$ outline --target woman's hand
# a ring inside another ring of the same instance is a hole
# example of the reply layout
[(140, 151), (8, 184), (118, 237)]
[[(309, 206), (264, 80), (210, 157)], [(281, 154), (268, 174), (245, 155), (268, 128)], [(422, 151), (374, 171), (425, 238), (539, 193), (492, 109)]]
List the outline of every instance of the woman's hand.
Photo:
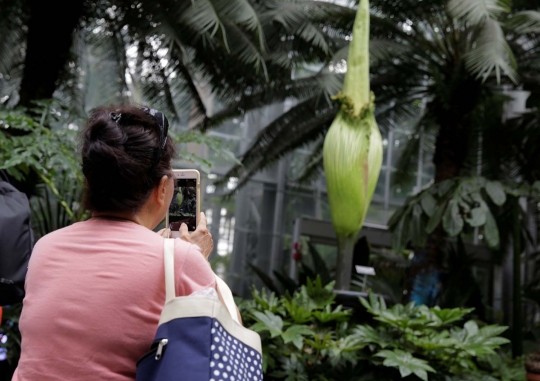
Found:
[(156, 233), (158, 234), (165, 238), (170, 238), (170, 236), (171, 230), (169, 228), (163, 229), (162, 229)]
[(184, 222), (180, 227), (180, 238), (186, 241), (196, 245), (199, 247), (203, 255), (207, 260), (213, 250), (214, 245), (211, 233), (207, 230), (207, 221), (204, 213), (202, 211), (200, 214), (200, 220), (195, 232), (189, 233), (187, 225)]

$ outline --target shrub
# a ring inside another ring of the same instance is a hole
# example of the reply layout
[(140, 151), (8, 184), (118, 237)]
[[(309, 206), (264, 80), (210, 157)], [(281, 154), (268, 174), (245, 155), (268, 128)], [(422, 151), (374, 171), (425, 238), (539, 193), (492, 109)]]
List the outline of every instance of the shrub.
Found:
[(472, 310), (459, 308), (451, 309), (397, 304), (389, 308), (382, 298), (371, 294), (369, 300), (361, 299), (362, 303), (374, 320), (369, 324), (357, 324), (353, 322), (351, 312), (334, 303), (333, 282), (323, 287), (321, 279), (309, 281), (296, 292), (279, 297), (273, 293), (253, 291), (253, 300), (240, 302), (240, 307), (243, 313), (245, 324), (261, 334), (263, 343), (265, 379), (294, 381), (369, 380), (383, 381), (404, 378), (412, 380), (520, 380), (524, 379), (523, 367), (520, 361), (513, 363), (497, 351), (509, 341), (500, 336), (507, 328), (494, 325), (485, 325), (472, 320), (461, 323)]

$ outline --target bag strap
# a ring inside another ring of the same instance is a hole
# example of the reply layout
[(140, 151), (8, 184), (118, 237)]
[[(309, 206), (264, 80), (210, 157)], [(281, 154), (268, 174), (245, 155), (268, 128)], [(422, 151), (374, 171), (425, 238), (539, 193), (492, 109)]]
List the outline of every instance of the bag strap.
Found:
[(164, 238), (164, 263), (165, 275), (166, 297), (166, 303), (172, 300), (176, 297), (175, 279), (175, 275), (174, 256), (175, 255), (174, 248), (174, 239)]
[(226, 307), (230, 314), (232, 318), (235, 322), (240, 323), (238, 319), (237, 308), (231, 291), (227, 284), (218, 276), (216, 274), (216, 284), (223, 299)]
[[(174, 239), (164, 238), (164, 263), (165, 275), (166, 297), (166, 303), (176, 298), (174, 256), (175, 256), (174, 247)], [(216, 274), (216, 285), (225, 303), (226, 308), (234, 321), (239, 323), (237, 312), (237, 308), (231, 291), (227, 284), (220, 278)]]

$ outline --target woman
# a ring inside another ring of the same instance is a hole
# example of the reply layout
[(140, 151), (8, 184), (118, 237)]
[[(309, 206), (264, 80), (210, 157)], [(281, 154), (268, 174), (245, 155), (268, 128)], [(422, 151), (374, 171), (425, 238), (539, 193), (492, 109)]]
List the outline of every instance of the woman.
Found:
[[(37, 242), (30, 261), (26, 283), (26, 296), (20, 322), (22, 338), (22, 354), (13, 381), (135, 381), (136, 362), (150, 348), (165, 299), (163, 259), (163, 236), (152, 231), (164, 218), (173, 195), (172, 160), (175, 154), (173, 142), (167, 138), (167, 120), (162, 114), (154, 110), (126, 106), (118, 108), (102, 108), (93, 112), (82, 135), (82, 167), (86, 182), (85, 205), (93, 213), (90, 220), (77, 223), (49, 234)], [(215, 288), (215, 278), (207, 259), (213, 248), (213, 239), (206, 228), (206, 217), (202, 214), (196, 232), (189, 235), (185, 224), (180, 228), (182, 239), (175, 239), (176, 259), (177, 295), (186, 295), (208, 288)]]

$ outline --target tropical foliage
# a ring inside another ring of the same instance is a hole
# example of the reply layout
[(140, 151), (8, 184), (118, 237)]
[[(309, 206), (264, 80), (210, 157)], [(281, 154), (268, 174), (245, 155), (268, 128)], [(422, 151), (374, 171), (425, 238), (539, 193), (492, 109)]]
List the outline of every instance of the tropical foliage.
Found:
[[(537, 179), (538, 154), (534, 147), (537, 142), (538, 100), (537, 54), (539, 18), (534, 3), (525, 1), (437, 0), (419, 2), (375, 0), (371, 2), (370, 80), (377, 107), (375, 116), (381, 129), (387, 131), (398, 123), (408, 123), (412, 130), (392, 181), (396, 185), (411, 175), (420, 151), (427, 157), (433, 157), (435, 188), (414, 197), (392, 221), (397, 249), (407, 245), (415, 249), (415, 259), (405, 286), (413, 300), (431, 305), (438, 298), (445, 255), (443, 249), (447, 238), (462, 233), (480, 234), (490, 247), (502, 247), (514, 237), (514, 257), (519, 260), (523, 244), (513, 226), (525, 226), (524, 213), (515, 202), (498, 205), (486, 192), (503, 188), (517, 194), (522, 184), (530, 188)], [(334, 44), (328, 55), (295, 70), (290, 80), (276, 81), (249, 90), (234, 104), (222, 111), (219, 116), (232, 115), (288, 98), (295, 98), (296, 104), (261, 130), (242, 157), (242, 165), (234, 166), (225, 177), (234, 176), (243, 184), (256, 172), (267, 167), (298, 147), (309, 146), (313, 149), (298, 180), (310, 180), (320, 175), (322, 141), (339, 108), (330, 98), (341, 89), (343, 73), (347, 71), (346, 58), (356, 6), (321, 2), (299, 2), (290, 23), (297, 30), (305, 23), (316, 23), (321, 38)], [(503, 117), (511, 99), (507, 90), (514, 89), (531, 91), (528, 105), (532, 111), (509, 120)], [(443, 193), (444, 187), (463, 182), (464, 186), (455, 187), (456, 193)], [(213, 122), (211, 116), (200, 126), (204, 129), (211, 127)], [(431, 211), (432, 199), (440, 190), (442, 197), (436, 197), (435, 210)], [(478, 182), (490, 184), (485, 188), (470, 177), (482, 175)], [(288, 15), (284, 4), (282, 20)], [(479, 192), (469, 189), (471, 183)]]
[[(182, 113), (193, 118), (207, 114), (204, 98), (212, 89), (221, 94), (230, 94), (244, 88), (255, 78), (264, 77), (269, 72), (262, 55), (267, 45), (258, 13), (250, 2), (240, 0), (228, 1), (218, 0), (190, 2), (181, 0), (151, 1), (101, 1), (88, 3), (81, 0), (70, 2), (70, 6), (64, 6), (62, 16), (43, 4), (17, 0), (2, 0), (1, 5), (0, 29), (4, 38), (0, 46), (0, 95), (2, 102), (12, 106), (18, 104), (28, 106), (35, 100), (58, 97), (76, 111), (86, 111), (99, 104), (124, 102), (129, 99), (139, 102), (147, 102), (167, 113), (172, 118), (179, 118)], [(46, 70), (34, 62), (35, 55), (45, 49), (49, 51), (37, 61), (47, 60)], [(59, 40), (57, 44), (48, 44), (55, 38)], [(244, 78), (239, 79), (238, 72), (244, 72)]]
[(439, 183), (410, 198), (405, 205), (394, 214), (389, 222), (389, 226), (393, 231), (394, 247), (398, 250), (402, 250), (409, 241), (416, 247), (421, 247), (425, 244), (428, 234), (432, 233), (441, 223), (443, 228), (449, 237), (455, 237), (461, 234), (472, 233), (475, 228), (481, 228), (486, 244), (493, 249), (498, 249), (501, 241), (500, 236), (505, 234), (499, 231), (495, 216), (500, 213), (508, 198), (531, 197), (536, 198), (540, 196), (540, 183), (536, 182), (531, 186), (525, 184), (520, 187), (505, 185), (498, 181), (492, 181), (482, 177), (478, 176), (467, 178), (456, 177)]
[(333, 283), (324, 286), (319, 278), (309, 282), (296, 292), (278, 298), (272, 293), (253, 291), (253, 300), (242, 302), (241, 307), (245, 322), (261, 334), (263, 341), (265, 379), (276, 380), (394, 380), (407, 377), (423, 380), (468, 380), (523, 380), (523, 367), (521, 362), (512, 363), (497, 351), (509, 341), (499, 335), (506, 331), (505, 327), (484, 325), (473, 320), (460, 323), (472, 311), (468, 309), (444, 309), (421, 306), (396, 304), (389, 309), (383, 299), (370, 295), (369, 300), (360, 299), (374, 321), (368, 324), (361, 324), (355, 321), (350, 311), (334, 303)]
[[(534, 34), (536, 11), (523, 11), (534, 6), (519, 1), (512, 10), (509, 2), (486, 1), (480, 0), (407, 2), (397, 5), (394, 1), (372, 0), (370, 53), (371, 65), (371, 84), (377, 106), (376, 117), (381, 127), (386, 130), (396, 123), (415, 118), (415, 135), (410, 144), (418, 146), (421, 134), (437, 135), (438, 131), (453, 131), (453, 137), (440, 146), (436, 161), (442, 163), (443, 156), (454, 150), (460, 162), (445, 177), (456, 175), (464, 166), (467, 155), (467, 144), (474, 128), (471, 112), (481, 109), (494, 93), (497, 84), (523, 83), (527, 88), (532, 88), (535, 80), (534, 70), (536, 38)], [(225, 114), (232, 115), (291, 97), (297, 99), (297, 104), (262, 130), (243, 157), (242, 165), (233, 168), (229, 175), (240, 175), (241, 181), (299, 146), (314, 144), (314, 152), (306, 169), (317, 170), (322, 164), (319, 144), (337, 111), (337, 105), (329, 99), (341, 89), (342, 74), (347, 70), (346, 58), (355, 14), (354, 6), (344, 6), (323, 2), (300, 1), (293, 4), (281, 3), (279, 21), (286, 20), (291, 32), (301, 30), (302, 25), (317, 25), (309, 30), (311, 39), (326, 47), (328, 54), (304, 67), (290, 80), (273, 81), (259, 88), (250, 88), (236, 103), (219, 113), (220, 118), (208, 118), (201, 128), (207, 128), (220, 121)], [(433, 140), (425, 139), (427, 151), (434, 152), (436, 144)], [(403, 168), (408, 167), (408, 161), (404, 161)], [(456, 128), (458, 121), (463, 127)]]

